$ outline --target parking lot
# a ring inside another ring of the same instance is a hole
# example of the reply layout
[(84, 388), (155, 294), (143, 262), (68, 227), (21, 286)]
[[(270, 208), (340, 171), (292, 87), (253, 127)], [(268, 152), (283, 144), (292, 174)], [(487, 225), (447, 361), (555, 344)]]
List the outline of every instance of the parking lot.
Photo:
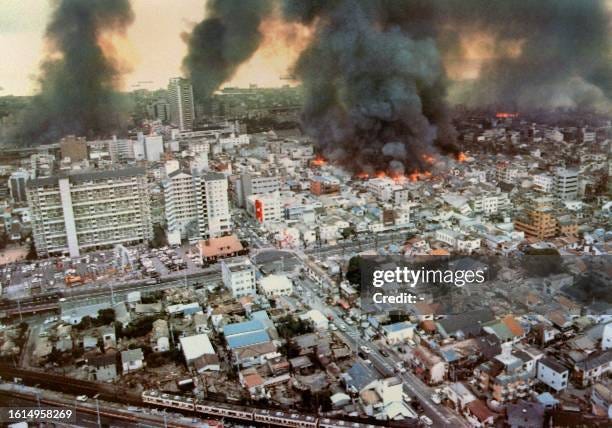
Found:
[(3, 296), (11, 298), (24, 297), (37, 293), (52, 292), (74, 287), (93, 287), (149, 278), (153, 280), (175, 275), (179, 272), (189, 274), (202, 270), (196, 248), (187, 246), (174, 248), (149, 249), (144, 246), (126, 248), (127, 251), (110, 249), (110, 250), (88, 253), (76, 258), (60, 257), (30, 262), (13, 263), (0, 267), (0, 281)]

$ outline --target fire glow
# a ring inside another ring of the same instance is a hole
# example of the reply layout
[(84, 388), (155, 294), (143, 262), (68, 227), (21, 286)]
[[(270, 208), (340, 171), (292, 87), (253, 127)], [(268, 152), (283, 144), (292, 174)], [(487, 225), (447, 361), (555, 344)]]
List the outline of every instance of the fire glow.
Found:
[(327, 162), (323, 157), (319, 156), (316, 157), (311, 161), (311, 165), (315, 167), (321, 167), (327, 164)]
[(456, 156), (456, 160), (461, 163), (465, 162), (467, 159), (466, 155), (462, 152), (459, 152)]
[(496, 118), (516, 118), (520, 115), (518, 113), (514, 112), (497, 112), (495, 116), (496, 116)]

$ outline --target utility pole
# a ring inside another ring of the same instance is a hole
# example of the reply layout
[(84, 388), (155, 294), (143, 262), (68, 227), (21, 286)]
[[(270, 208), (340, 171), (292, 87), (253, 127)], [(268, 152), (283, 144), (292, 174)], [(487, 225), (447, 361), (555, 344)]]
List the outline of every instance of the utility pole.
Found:
[(96, 403), (97, 421), (98, 428), (101, 428), (101, 423), (99, 406), (99, 402), (98, 397), (99, 397), (99, 393), (92, 397), (95, 399)]

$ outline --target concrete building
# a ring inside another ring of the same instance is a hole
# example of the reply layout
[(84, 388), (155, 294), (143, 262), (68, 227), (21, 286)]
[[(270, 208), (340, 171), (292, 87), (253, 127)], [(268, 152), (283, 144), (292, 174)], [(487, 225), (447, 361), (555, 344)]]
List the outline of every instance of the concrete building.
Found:
[(178, 127), (180, 131), (189, 131), (193, 129), (193, 125), (195, 118), (195, 113), (193, 93), (191, 82), (187, 79), (178, 77), (170, 79), (168, 87), (168, 96), (170, 116), (170, 123)]
[(73, 162), (77, 162), (85, 160), (88, 158), (88, 150), (86, 141), (84, 137), (76, 137), (72, 135), (65, 137), (60, 140), (60, 153), (62, 159), (69, 158)]
[(21, 170), (12, 173), (9, 178), (8, 185), (12, 201), (17, 204), (27, 203), (27, 189), (26, 184), (29, 179), (30, 175), (28, 172)]
[(154, 135), (150, 136), (144, 136), (144, 147), (145, 157), (148, 162), (159, 162), (164, 152), (163, 139), (162, 135)]
[(247, 295), (256, 295), (256, 284), (255, 267), (248, 258), (244, 257), (222, 260), (221, 265), (223, 282), (226, 288), (232, 292), (233, 297), (237, 298)]
[(167, 228), (170, 233), (176, 232), (180, 232), (182, 237), (186, 237), (187, 228), (190, 224), (194, 224), (198, 219), (194, 180), (192, 175), (181, 170), (174, 170), (168, 174), (166, 179), (162, 181), (162, 185), (164, 194), (165, 209)]
[(284, 217), (279, 194), (276, 192), (274, 193), (256, 195), (252, 195), (247, 198), (246, 205), (247, 212), (259, 222), (262, 224), (282, 221)]
[(536, 200), (536, 207), (526, 211), (524, 215), (519, 216), (515, 218), (514, 223), (516, 230), (524, 232), (526, 235), (540, 239), (546, 239), (554, 237), (556, 235), (557, 227), (557, 222), (554, 216), (551, 206), (545, 203), (540, 203)]
[(242, 174), (236, 184), (236, 199), (239, 206), (244, 207), (248, 197), (252, 195), (261, 195), (276, 192), (280, 190), (280, 184), (279, 177), (275, 175), (269, 175), (250, 173)]
[(554, 189), (555, 197), (561, 200), (572, 200), (577, 198), (578, 192), (578, 173), (576, 170), (566, 169), (558, 169), (554, 177)]
[(28, 202), (32, 215), (32, 227), (35, 246), (38, 256), (46, 256), (68, 254), (72, 257), (78, 256), (80, 251), (111, 247), (117, 244), (134, 244), (147, 242), (153, 235), (150, 210), (150, 197), (144, 168), (128, 168), (119, 170), (97, 171), (75, 171), (50, 177), (29, 180), (27, 194)]
[(283, 275), (270, 275), (260, 279), (259, 283), (259, 287), (262, 293), (268, 298), (282, 295), (285, 296), (291, 295), (293, 291), (293, 285), (291, 280), (287, 276)]
[(227, 178), (223, 174), (215, 172), (208, 172), (203, 174), (194, 176), (194, 183), (198, 226), (200, 237), (204, 239), (225, 235), (231, 233), (231, 219), (229, 203), (228, 184)]

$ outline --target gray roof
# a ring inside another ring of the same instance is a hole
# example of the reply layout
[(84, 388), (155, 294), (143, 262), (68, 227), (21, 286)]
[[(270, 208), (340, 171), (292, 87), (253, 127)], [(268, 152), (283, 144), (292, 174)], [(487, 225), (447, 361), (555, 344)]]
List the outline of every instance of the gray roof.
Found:
[(360, 391), (368, 385), (379, 378), (377, 374), (371, 369), (365, 365), (357, 361), (346, 373), (347, 377), (346, 382), (347, 386), (352, 386), (358, 391)]
[(50, 186), (57, 185), (60, 178), (68, 178), (70, 182), (76, 184), (91, 181), (95, 181), (106, 180), (115, 178), (139, 176), (145, 175), (146, 171), (145, 167), (128, 167), (128, 168), (109, 170), (75, 170), (67, 172), (60, 172), (59, 174), (49, 177), (36, 178), (28, 181), (28, 186), (31, 187)]
[(606, 351), (593, 353), (591, 354), (583, 360), (575, 364), (575, 366), (580, 369), (587, 371), (602, 366), (611, 362), (612, 360), (612, 349)]
[(484, 308), (456, 315), (452, 315), (437, 322), (438, 329), (443, 336), (451, 336), (461, 331), (466, 337), (470, 335), (477, 335), (481, 330), (483, 325), (488, 322), (494, 320), (494, 315), (490, 308)]
[(122, 363), (131, 362), (141, 360), (144, 358), (143, 353), (141, 348), (137, 348), (137, 349), (128, 350), (124, 351), (121, 352), (121, 357)]

